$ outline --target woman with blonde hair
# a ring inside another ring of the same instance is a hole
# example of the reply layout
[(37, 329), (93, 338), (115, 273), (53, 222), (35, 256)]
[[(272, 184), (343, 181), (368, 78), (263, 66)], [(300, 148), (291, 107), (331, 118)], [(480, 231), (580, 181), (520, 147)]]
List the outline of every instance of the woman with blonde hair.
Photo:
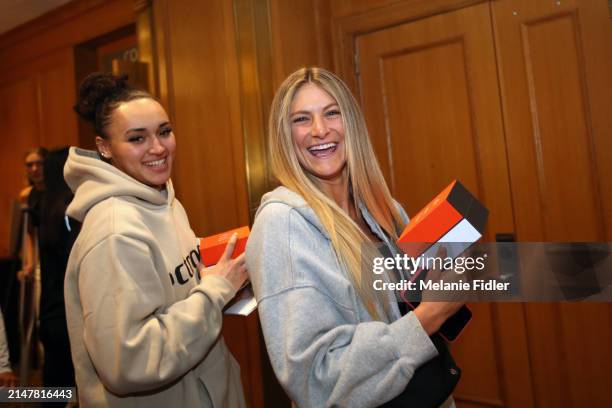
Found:
[(347, 86), (335, 74), (320, 68), (302, 68), (288, 76), (275, 95), (269, 119), (269, 146), (272, 171), (282, 186), (263, 196), (247, 247), (247, 264), (257, 299), (262, 328), (274, 371), (292, 400), (301, 407), (344, 406), (356, 407), (391, 406), (438, 406), (453, 400), (449, 397), (458, 380), (459, 372), (443, 341), (435, 334), (442, 323), (461, 306), (457, 302), (423, 302), (410, 313), (390, 294), (373, 290), (374, 275), (362, 266), (362, 256), (366, 261), (377, 255), (375, 243), (393, 254), (398, 252), (394, 243), (408, 221), (406, 213), (391, 196), (375, 156), (361, 111)]

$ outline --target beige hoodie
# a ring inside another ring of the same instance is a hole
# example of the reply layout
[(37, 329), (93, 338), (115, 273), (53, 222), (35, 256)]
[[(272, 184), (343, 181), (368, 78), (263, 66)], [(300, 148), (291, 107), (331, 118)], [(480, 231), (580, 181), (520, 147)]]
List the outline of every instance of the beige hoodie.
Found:
[(212, 274), (199, 279), (196, 267), (199, 257), (196, 238), (190, 227), (183, 206), (175, 199), (171, 181), (162, 192), (137, 181), (113, 166), (100, 160), (96, 153), (72, 147), (64, 171), (65, 179), (76, 195), (67, 210), (68, 215), (82, 222), (82, 229), (70, 255), (65, 282), (65, 298), (69, 333), (81, 407), (243, 407), (244, 403), (238, 365), (229, 353), (221, 337), (222, 308), (236, 293), (227, 279)]

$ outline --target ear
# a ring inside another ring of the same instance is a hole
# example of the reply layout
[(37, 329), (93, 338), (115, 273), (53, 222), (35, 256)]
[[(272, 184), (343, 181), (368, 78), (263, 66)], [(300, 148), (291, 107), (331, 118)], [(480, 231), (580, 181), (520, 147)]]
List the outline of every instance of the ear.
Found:
[(106, 160), (110, 160), (112, 157), (111, 149), (110, 144), (108, 140), (103, 138), (100, 136), (96, 136), (95, 139), (96, 146), (99, 153), (102, 157), (102, 158)]

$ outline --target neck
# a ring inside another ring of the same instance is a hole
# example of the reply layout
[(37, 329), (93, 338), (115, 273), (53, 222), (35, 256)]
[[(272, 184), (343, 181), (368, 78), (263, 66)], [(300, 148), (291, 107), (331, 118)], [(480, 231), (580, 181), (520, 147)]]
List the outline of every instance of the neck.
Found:
[(44, 190), (44, 182), (37, 182), (39, 183), (34, 183), (33, 186), (34, 189), (40, 191)]
[(356, 214), (354, 202), (349, 192), (349, 183), (346, 171), (344, 171), (340, 177), (332, 180), (319, 180), (319, 184), (324, 194), (330, 198), (344, 211), (352, 218), (355, 219)]
[(374, 235), (361, 215), (353, 198), (349, 191), (348, 175), (347, 177), (345, 171), (339, 179), (331, 180), (319, 180), (319, 185), (324, 194), (333, 200), (359, 227), (366, 236), (372, 241), (376, 241), (378, 238)]

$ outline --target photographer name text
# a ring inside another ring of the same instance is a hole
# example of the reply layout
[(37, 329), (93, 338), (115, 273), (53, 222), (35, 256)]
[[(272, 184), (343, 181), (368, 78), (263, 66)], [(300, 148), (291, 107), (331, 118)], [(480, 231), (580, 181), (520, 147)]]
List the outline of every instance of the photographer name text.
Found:
[(413, 281), (404, 279), (397, 282), (388, 282), (378, 279), (373, 282), (373, 288), (378, 291), (386, 290), (395, 291), (409, 291), (420, 290), (443, 291), (508, 291), (510, 282), (502, 282), (495, 280), (483, 280), (463, 281), (463, 280), (448, 282), (441, 281), (423, 280)]

